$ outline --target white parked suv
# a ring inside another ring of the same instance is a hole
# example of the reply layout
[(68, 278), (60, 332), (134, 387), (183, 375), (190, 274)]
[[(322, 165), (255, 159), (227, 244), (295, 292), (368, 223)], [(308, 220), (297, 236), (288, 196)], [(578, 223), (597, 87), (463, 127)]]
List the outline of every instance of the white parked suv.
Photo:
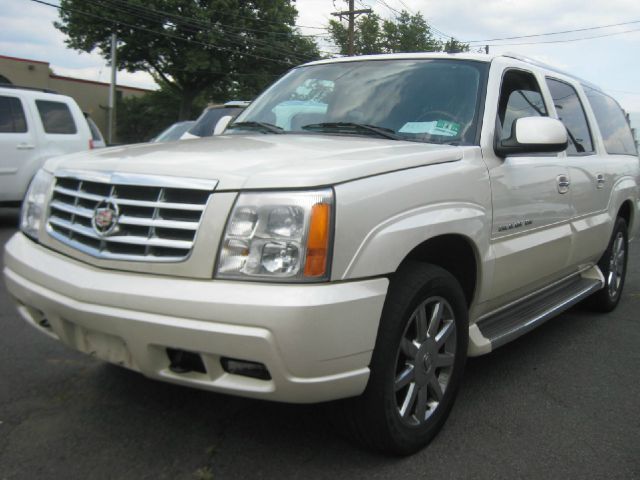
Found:
[(343, 399), (341, 410), (365, 443), (378, 450), (406, 454), (421, 448), (436, 434), (451, 410), (467, 357), (489, 353), (584, 299), (599, 311), (612, 311), (620, 300), (627, 264), (628, 240), (637, 227), (639, 160), (624, 114), (616, 102), (594, 86), (565, 73), (516, 56), (401, 54), (317, 61), (292, 70), (254, 101), (220, 137), (161, 145), (142, 145), (51, 160), (35, 177), (23, 206), (21, 230), (6, 244), (4, 278), (22, 317), (36, 328), (71, 347), (160, 380), (224, 393), (289, 402), (320, 402)]
[(31, 180), (47, 159), (60, 155), (89, 150), (92, 146), (92, 135), (86, 119), (75, 101), (70, 97), (43, 90), (3, 85), (0, 89), (0, 205), (18, 203), (22, 200)]

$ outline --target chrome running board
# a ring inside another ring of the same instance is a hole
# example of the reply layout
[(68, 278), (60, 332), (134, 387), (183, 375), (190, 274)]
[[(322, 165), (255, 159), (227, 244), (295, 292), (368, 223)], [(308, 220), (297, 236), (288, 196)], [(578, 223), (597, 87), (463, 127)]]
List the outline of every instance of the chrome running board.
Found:
[(517, 338), (563, 312), (603, 287), (605, 280), (596, 266), (582, 274), (574, 276), (559, 283), (508, 308), (481, 319), (476, 324), (483, 336), (490, 341), (492, 350), (505, 344)]

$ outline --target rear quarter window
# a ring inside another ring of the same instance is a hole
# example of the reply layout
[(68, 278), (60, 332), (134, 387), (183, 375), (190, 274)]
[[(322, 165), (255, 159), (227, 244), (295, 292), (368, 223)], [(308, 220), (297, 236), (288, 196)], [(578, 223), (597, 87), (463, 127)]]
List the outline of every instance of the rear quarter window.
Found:
[(40, 115), (45, 132), (49, 134), (73, 134), (77, 133), (77, 128), (71, 113), (67, 104), (60, 102), (36, 100), (36, 105)]
[(603, 138), (606, 152), (610, 154), (633, 155), (637, 155), (635, 144), (630, 127), (626, 119), (624, 112), (615, 100), (607, 95), (601, 92), (585, 86), (585, 92), (595, 114), (596, 120)]
[(0, 96), (0, 133), (23, 133), (27, 132), (27, 127), (25, 115), (21, 102), (17, 97)]

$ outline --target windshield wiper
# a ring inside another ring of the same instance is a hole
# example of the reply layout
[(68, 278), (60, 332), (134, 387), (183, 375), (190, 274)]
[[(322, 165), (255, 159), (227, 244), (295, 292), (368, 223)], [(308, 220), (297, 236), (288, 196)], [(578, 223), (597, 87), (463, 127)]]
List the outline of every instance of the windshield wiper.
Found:
[(399, 140), (403, 138), (396, 134), (394, 130), (382, 127), (366, 124), (351, 122), (323, 122), (325, 123), (310, 124), (302, 126), (301, 129), (311, 131), (316, 131), (325, 132), (338, 131), (342, 133), (351, 133), (355, 131), (372, 133), (388, 139)]
[(250, 128), (261, 129), (266, 132), (280, 134), (284, 133), (284, 130), (276, 125), (270, 123), (255, 121), (246, 121), (242, 122), (235, 122), (228, 126), (227, 129), (242, 128)]

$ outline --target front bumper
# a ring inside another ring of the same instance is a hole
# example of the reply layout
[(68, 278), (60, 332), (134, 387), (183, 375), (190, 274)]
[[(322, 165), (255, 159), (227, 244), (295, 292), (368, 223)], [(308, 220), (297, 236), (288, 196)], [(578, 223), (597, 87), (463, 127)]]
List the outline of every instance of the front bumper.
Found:
[[(369, 376), (369, 365), (388, 284), (387, 278), (317, 285), (284, 285), (177, 278), (99, 269), (66, 257), (37, 244), (18, 232), (6, 245), (4, 277), (8, 290), (16, 301), (20, 315), (38, 329), (76, 349), (140, 372), (148, 377), (189, 386), (250, 397), (300, 403), (319, 402), (358, 395), (364, 390)], [(262, 363), (267, 367), (272, 380), (261, 380), (225, 372), (220, 361), (222, 356)], [(200, 354), (207, 372), (176, 373), (170, 369), (166, 348), (179, 349)]]

